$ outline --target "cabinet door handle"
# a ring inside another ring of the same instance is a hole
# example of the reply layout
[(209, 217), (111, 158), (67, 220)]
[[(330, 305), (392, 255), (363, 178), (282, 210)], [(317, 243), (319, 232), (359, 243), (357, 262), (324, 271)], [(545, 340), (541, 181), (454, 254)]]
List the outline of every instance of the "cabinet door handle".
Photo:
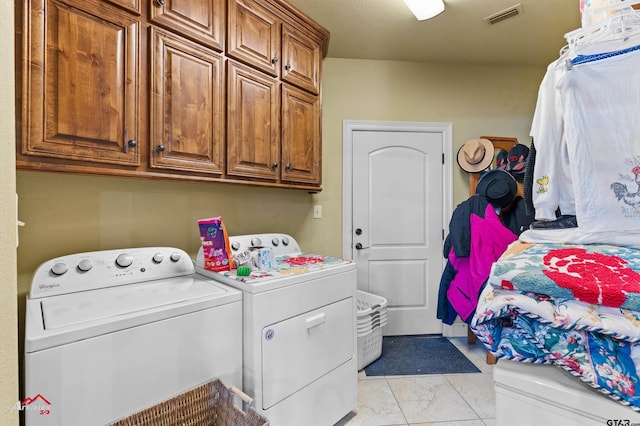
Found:
[(127, 143), (128, 147), (133, 148), (137, 147), (137, 141), (135, 140), (129, 140)]
[(276, 64), (279, 60), (280, 59), (276, 56), (272, 58), (271, 62), (272, 64)]
[(292, 65), (288, 63), (289, 64), (286, 64), (284, 68), (285, 68), (286, 71), (290, 71), (292, 69)]
[(272, 165), (272, 169), (273, 169), (275, 170), (278, 166), (278, 162), (274, 162)]
[(285, 167), (286, 171), (290, 171), (292, 167), (290, 163), (287, 163)]
[(161, 144), (162, 145), (158, 145), (156, 149), (158, 153), (159, 152), (164, 152), (165, 150), (165, 146)]
[(165, 6), (166, 2), (165, 0), (156, 0), (157, 5), (160, 6)]

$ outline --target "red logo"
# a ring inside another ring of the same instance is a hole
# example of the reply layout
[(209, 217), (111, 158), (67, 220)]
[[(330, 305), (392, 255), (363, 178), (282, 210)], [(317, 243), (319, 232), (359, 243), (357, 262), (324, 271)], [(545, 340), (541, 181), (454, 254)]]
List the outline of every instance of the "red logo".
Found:
[(51, 413), (50, 409), (51, 403), (42, 394), (38, 394), (33, 397), (26, 397), (24, 400), (16, 402), (12, 409), (13, 410), (36, 412), (40, 415), (48, 415)]
[(45, 397), (40, 394), (38, 394), (32, 398), (28, 397), (23, 400), (22, 403), (23, 406), (28, 405), (30, 405), (40, 399), (43, 403), (47, 405), (51, 405), (51, 404)]

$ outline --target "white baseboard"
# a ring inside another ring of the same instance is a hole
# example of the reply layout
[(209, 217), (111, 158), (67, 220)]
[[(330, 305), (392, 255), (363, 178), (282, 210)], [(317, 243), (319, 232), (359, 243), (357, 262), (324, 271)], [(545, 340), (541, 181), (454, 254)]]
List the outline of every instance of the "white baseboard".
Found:
[(458, 320), (451, 325), (443, 324), (443, 333), (442, 333), (444, 337), (463, 337), (467, 336), (468, 327), (466, 323)]

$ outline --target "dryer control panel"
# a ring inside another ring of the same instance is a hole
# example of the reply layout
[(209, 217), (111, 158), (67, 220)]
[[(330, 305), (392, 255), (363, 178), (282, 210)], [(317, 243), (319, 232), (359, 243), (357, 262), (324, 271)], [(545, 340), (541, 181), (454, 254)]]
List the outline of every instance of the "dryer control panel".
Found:
[(49, 260), (40, 265), (34, 275), (29, 296), (31, 299), (50, 296), (117, 286), (193, 274), (194, 270), (194, 265), (187, 253), (180, 249), (168, 247), (146, 247), (144, 248), (131, 248), (79, 253), (60, 257)]
[(233, 253), (239, 252), (253, 248), (260, 247), (267, 247), (272, 248), (275, 256), (288, 255), (302, 252), (297, 242), (292, 236), (286, 234), (268, 233), (264, 234), (253, 234), (247, 235), (229, 236), (229, 242)]

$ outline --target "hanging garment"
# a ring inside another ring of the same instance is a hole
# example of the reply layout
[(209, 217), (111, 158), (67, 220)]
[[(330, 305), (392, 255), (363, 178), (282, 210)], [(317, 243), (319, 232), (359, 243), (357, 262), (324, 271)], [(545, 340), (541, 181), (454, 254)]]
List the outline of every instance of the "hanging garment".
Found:
[(437, 309), (437, 319), (440, 319), (444, 324), (451, 325), (454, 323), (457, 316), (457, 313), (447, 298), (447, 292), (450, 284), (457, 272), (448, 259), (442, 274), (439, 286)]
[(533, 214), (528, 212), (525, 200), (522, 197), (518, 196), (513, 202), (508, 210), (502, 213), (502, 220), (506, 227), (517, 236), (518, 236), (524, 231), (530, 228), (530, 226), (534, 220)]
[(525, 171), (523, 181), (523, 196), (525, 204), (525, 213), (534, 220), (535, 218), (535, 212), (532, 193), (533, 191), (533, 177), (536, 155), (535, 141), (532, 138), (529, 154), (527, 157), (525, 165)]
[[(473, 215), (484, 217), (487, 207), (491, 205), (485, 197), (475, 195), (462, 202), (454, 209), (449, 225), (449, 233), (446, 238), (443, 247), (443, 257), (447, 260), (450, 253), (454, 253), (457, 258), (469, 257), (471, 249), (471, 224), (470, 217)], [(447, 294), (450, 284), (457, 272), (448, 259), (447, 262), (440, 281), (437, 305), (437, 318), (441, 320), (445, 324), (449, 325), (453, 324), (458, 314), (449, 301)]]
[(454, 210), (449, 225), (449, 233), (445, 239), (443, 251), (443, 257), (447, 258), (451, 250), (453, 249), (457, 257), (469, 257), (471, 248), (471, 227), (470, 218), (472, 214), (484, 217), (487, 206), (490, 205), (487, 199), (481, 196), (475, 195), (460, 203)]
[[(635, 50), (624, 54), (605, 58), (573, 66), (558, 82), (562, 105), (564, 128), (564, 137), (570, 162), (578, 226), (592, 232), (604, 232), (608, 231), (629, 232), (640, 231), (640, 51)], [(541, 153), (537, 145), (539, 160)]]
[(628, 48), (610, 52), (599, 53), (593, 54), (578, 54), (575, 58), (571, 59), (571, 66), (600, 60), (632, 52), (638, 50), (640, 50), (640, 46), (635, 46)]
[(556, 220), (556, 213), (559, 209), (563, 214), (575, 215), (575, 201), (570, 166), (567, 149), (564, 138), (564, 126), (562, 105), (560, 95), (557, 89), (558, 80), (568, 71), (556, 61), (549, 65), (539, 89), (537, 102), (530, 134), (535, 142), (535, 163), (533, 169), (531, 195), (535, 213), (535, 220)]
[[(449, 225), (449, 233), (446, 238), (443, 247), (443, 257), (447, 260), (451, 252), (459, 258), (469, 257), (471, 249), (471, 216), (474, 215), (484, 218), (487, 207), (491, 205), (487, 199), (479, 195), (475, 195), (462, 202), (454, 209)], [(458, 314), (449, 301), (447, 294), (450, 284), (457, 272), (448, 259), (446, 265), (441, 277), (439, 288), (437, 310), (437, 318), (441, 320), (445, 324), (449, 325), (453, 324)]]
[(448, 258), (456, 273), (451, 281), (447, 290), (447, 297), (453, 308), (464, 322), (469, 322), (472, 318), (476, 308), (479, 294), (489, 275), (492, 264), (502, 255), (510, 243), (517, 239), (516, 235), (504, 226), (497, 215), (492, 205), (488, 204), (486, 208), (483, 217), (472, 213), (469, 219), (471, 229), (470, 242), (470, 251), (468, 257), (457, 257), (453, 247), (450, 252)]

